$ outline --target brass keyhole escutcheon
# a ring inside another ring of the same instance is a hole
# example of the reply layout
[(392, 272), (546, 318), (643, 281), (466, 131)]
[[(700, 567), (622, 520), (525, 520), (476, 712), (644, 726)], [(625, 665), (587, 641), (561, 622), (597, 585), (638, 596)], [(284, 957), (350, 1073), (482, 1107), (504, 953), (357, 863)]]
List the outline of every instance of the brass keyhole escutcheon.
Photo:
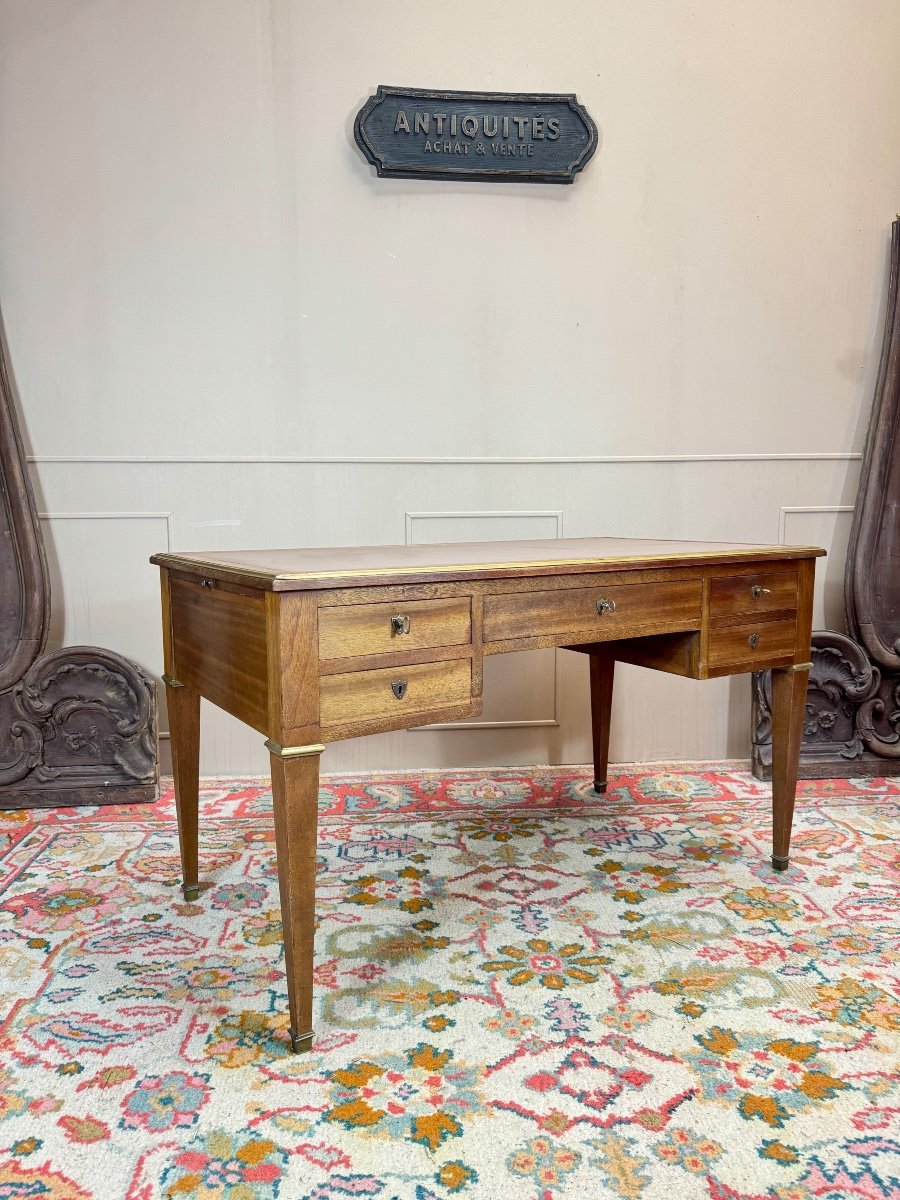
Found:
[(410, 633), (410, 616), (398, 615), (391, 617), (391, 626), (393, 635), (398, 636)]
[(750, 647), (754, 649), (759, 645), (760, 635), (757, 633), (750, 634), (748, 639)]
[(756, 584), (751, 587), (751, 594), (754, 599), (758, 599), (764, 595), (771, 594), (771, 589), (758, 584)]
[(205, 578), (201, 580), (200, 585), (203, 588), (208, 589), (212, 589), (215, 585), (212, 579)]
[(408, 681), (404, 680), (399, 680), (391, 683), (391, 689), (396, 699), (401, 700), (404, 698), (408, 688)]
[(598, 614), (602, 615), (606, 613), (610, 613), (616, 611), (616, 605), (615, 601), (608, 599), (599, 599), (596, 603), (596, 607)]

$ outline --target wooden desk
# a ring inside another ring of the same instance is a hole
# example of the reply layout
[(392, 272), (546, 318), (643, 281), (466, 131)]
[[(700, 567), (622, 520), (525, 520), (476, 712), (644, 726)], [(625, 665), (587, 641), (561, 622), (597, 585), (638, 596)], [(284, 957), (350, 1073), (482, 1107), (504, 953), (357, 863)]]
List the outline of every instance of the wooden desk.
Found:
[(786, 870), (809, 664), (814, 567), (820, 548), (596, 538), (445, 545), (285, 550), (203, 554), (158, 554), (151, 561), (161, 566), (165, 671), (185, 898), (198, 895), (199, 704), (201, 695), (264, 734), (270, 752), (279, 882), (293, 1048), (308, 1049), (312, 1042), (312, 985), (317, 798), (320, 755), (329, 741), (480, 715), (484, 655), (559, 646), (589, 654), (595, 789), (605, 791), (614, 664), (618, 660), (699, 679), (773, 668), (773, 868)]

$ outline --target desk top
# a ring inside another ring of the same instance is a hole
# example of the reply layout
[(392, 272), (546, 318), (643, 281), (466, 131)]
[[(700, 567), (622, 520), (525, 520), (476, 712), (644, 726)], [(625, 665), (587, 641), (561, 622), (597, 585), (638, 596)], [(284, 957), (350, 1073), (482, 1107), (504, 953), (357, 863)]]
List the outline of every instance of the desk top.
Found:
[(824, 549), (812, 546), (780, 546), (733, 543), (614, 538), (566, 538), (516, 541), (208, 552), (154, 554), (150, 561), (168, 569), (275, 591), (294, 591), (340, 587), (390, 585), (457, 580), (587, 573), (601, 569), (621, 570), (736, 563), (808, 558), (824, 555)]

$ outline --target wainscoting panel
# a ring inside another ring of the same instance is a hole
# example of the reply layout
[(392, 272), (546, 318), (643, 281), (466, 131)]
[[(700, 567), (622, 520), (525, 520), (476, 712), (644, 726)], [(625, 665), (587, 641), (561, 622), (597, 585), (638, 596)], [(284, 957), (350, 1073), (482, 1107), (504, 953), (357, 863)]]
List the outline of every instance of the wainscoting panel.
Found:
[[(557, 650), (544, 650), (485, 659), (483, 709), (481, 717), (436, 727), (441, 729), (498, 731), (519, 728), (557, 726)], [(563, 536), (563, 512), (483, 512), (406, 513), (407, 544), (417, 544), (518, 539), (557, 538)]]
[(813, 628), (846, 631), (844, 595), (844, 568), (854, 509), (852, 505), (806, 505), (781, 508), (780, 541), (784, 544), (818, 544), (828, 549), (828, 557), (817, 564), (813, 619)]
[[(819, 542), (833, 553), (817, 566), (827, 606), (834, 607), (859, 465), (854, 456), (729, 456), (692, 460), (380, 461), (151, 461), (136, 455), (120, 460), (39, 460), (31, 465), (42, 509), (56, 516), (43, 522), (54, 573), (55, 640), (95, 640), (132, 657), (157, 674), (161, 669), (157, 572), (146, 559), (169, 544), (179, 550), (237, 549), (262, 546), (379, 544), (543, 536), (689, 537), (757, 542)], [(488, 661), (484, 713), (474, 727), (389, 733), (329, 747), (324, 760), (326, 770), (585, 762), (590, 754), (586, 660), (580, 654), (539, 652)], [(618, 670), (611, 753), (618, 761), (749, 756), (749, 683), (741, 679), (696, 683), (624, 666)], [(204, 704), (202, 762), (204, 773), (260, 773), (269, 766), (260, 735)]]
[(39, 513), (51, 581), (51, 621), (47, 647), (52, 650), (65, 645), (87, 644), (110, 648), (126, 655), (155, 672), (161, 669), (159, 598), (149, 586), (144, 563), (148, 555), (173, 545), (174, 520), (170, 512), (73, 512), (55, 511)]

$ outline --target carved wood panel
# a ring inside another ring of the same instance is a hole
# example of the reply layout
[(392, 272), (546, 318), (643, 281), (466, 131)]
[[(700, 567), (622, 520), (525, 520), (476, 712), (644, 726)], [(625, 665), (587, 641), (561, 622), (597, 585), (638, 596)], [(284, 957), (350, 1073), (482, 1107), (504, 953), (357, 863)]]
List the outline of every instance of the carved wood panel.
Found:
[[(833, 631), (814, 632), (800, 770), (802, 777), (900, 774), (900, 217), (893, 222), (888, 299), (882, 352), (845, 569), (845, 603), (849, 637)], [(770, 673), (753, 676), (753, 772), (766, 780), (771, 774)]]
[(140, 667), (112, 651), (86, 646), (66, 648), (44, 655), (50, 608), (50, 588), (41, 534), (15, 411), (12, 379), (5, 339), (0, 325), (0, 609), (0, 809), (150, 801), (156, 797), (158, 780), (158, 731), (156, 685)]

